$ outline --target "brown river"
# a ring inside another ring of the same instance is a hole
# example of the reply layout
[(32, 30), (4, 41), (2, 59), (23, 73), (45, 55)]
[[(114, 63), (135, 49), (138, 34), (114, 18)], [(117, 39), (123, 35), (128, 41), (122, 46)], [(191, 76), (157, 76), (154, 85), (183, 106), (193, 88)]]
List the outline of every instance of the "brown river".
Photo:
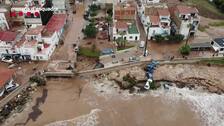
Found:
[(123, 91), (116, 85), (113, 82), (105, 80), (93, 81), (76, 78), (72, 80), (66, 79), (58, 79), (50, 80), (44, 89), (38, 89), (33, 95), (33, 99), (31, 103), (28, 103), (26, 107), (22, 113), (12, 115), (6, 122), (4, 126), (45, 126), (43, 125), (50, 126), (223, 126), (224, 124), (224, 95), (209, 94), (205, 92), (186, 89), (179, 89), (172, 87), (168, 90), (160, 89), (139, 94), (129, 94), (128, 91)]

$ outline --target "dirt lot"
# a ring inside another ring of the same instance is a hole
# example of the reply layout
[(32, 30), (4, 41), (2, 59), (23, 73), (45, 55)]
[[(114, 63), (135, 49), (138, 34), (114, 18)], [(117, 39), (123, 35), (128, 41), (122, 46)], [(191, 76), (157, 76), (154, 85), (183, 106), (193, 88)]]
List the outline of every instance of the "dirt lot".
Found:
[(91, 39), (85, 39), (81, 41), (80, 46), (83, 47), (87, 47), (91, 48), (95, 43), (96, 49), (101, 50), (107, 48), (114, 48), (115, 47), (113, 43), (112, 42), (112, 41), (105, 40)]

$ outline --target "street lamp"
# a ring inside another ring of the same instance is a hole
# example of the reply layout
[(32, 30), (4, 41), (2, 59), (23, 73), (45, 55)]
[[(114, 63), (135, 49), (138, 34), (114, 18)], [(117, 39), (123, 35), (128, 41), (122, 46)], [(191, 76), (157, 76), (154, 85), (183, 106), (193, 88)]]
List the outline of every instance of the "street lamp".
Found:
[(147, 54), (147, 49), (148, 41), (149, 29), (150, 25), (148, 23), (147, 26), (147, 32), (145, 44), (144, 55), (146, 58)]

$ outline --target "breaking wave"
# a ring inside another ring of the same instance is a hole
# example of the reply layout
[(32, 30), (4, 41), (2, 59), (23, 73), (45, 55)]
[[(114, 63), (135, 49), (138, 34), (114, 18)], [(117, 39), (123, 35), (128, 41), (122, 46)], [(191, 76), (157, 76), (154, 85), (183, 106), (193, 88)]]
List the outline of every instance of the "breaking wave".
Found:
[(167, 101), (171, 102), (175, 104), (175, 101), (180, 100), (182, 100), (181, 99), (185, 101), (191, 106), (193, 111), (200, 114), (200, 118), (202, 119), (202, 124), (206, 126), (224, 126), (224, 95), (221, 95), (204, 92), (199, 91), (195, 90), (191, 90), (187, 88), (182, 88), (182, 89), (175, 87), (170, 87), (169, 91), (159, 90), (152, 93), (153, 94), (156, 96), (165, 96), (162, 98), (167, 99), (164, 101), (168, 102)]
[(78, 126), (96, 126), (98, 123), (98, 112), (102, 111), (99, 109), (93, 109), (95, 110), (91, 110), (91, 112), (89, 114), (80, 116), (73, 119), (68, 120), (58, 121), (45, 125), (46, 126), (71, 126), (69, 125)]

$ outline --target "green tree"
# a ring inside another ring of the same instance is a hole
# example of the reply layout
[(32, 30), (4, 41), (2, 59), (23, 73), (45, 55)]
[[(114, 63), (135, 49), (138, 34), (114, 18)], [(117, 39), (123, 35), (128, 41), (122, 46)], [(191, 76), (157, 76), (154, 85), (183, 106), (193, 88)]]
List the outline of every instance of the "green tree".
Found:
[(96, 37), (97, 31), (96, 27), (95, 27), (94, 23), (89, 23), (91, 24), (87, 25), (83, 32), (84, 32), (84, 35), (89, 38), (93, 38)]
[(184, 44), (186, 45), (181, 46), (179, 50), (182, 55), (189, 55), (191, 50), (189, 45), (188, 44)]
[(111, 18), (113, 15), (113, 10), (114, 9), (110, 8), (108, 10), (107, 8), (107, 13)]
[(221, 10), (223, 13), (224, 11), (224, 0), (213, 0), (213, 1), (217, 8)]

